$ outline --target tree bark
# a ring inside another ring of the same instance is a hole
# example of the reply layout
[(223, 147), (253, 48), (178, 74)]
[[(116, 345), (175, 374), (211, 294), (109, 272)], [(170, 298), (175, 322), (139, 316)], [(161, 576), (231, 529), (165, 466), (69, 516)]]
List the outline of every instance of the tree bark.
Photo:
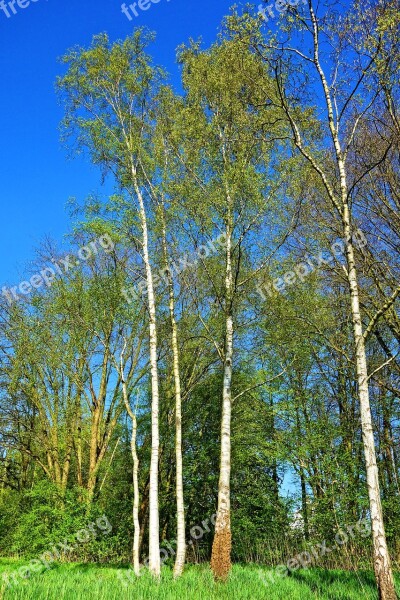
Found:
[(186, 554), (185, 527), (185, 514), (183, 484), (183, 466), (182, 443), (182, 402), (179, 351), (178, 340), (178, 330), (175, 315), (175, 306), (174, 287), (172, 275), (169, 265), (166, 235), (166, 230), (164, 208), (162, 206), (163, 230), (163, 246), (165, 265), (167, 275), (169, 295), (169, 307), (172, 337), (173, 367), (175, 394), (175, 427), (176, 439), (175, 443), (176, 457), (176, 491), (177, 513), (177, 549), (174, 568), (174, 577), (177, 578), (181, 576), (184, 569)]
[(132, 423), (131, 442), (131, 451), (133, 462), (133, 473), (132, 471), (134, 492), (133, 511), (134, 537), (133, 546), (133, 562), (134, 572), (136, 576), (140, 576), (140, 562), (139, 558), (140, 548), (140, 532), (139, 509), (140, 498), (139, 489), (139, 481), (138, 477), (139, 471), (139, 460), (137, 452), (137, 423), (136, 410), (132, 410), (130, 405), (127, 384), (124, 374), (123, 360), (121, 355), (120, 374), (122, 384), (123, 396), (126, 409)]
[(217, 516), (215, 526), (215, 532), (212, 551), (211, 566), (215, 580), (227, 581), (231, 567), (231, 529), (230, 496), (231, 454), (231, 429), (232, 395), (233, 349), (234, 326), (233, 321), (233, 282), (232, 249), (233, 218), (231, 204), (231, 200), (228, 194), (228, 211), (226, 245), (226, 274), (225, 278), (226, 312), (225, 351), (223, 387), (222, 416), (221, 423), (221, 450)]
[(139, 203), (139, 211), (143, 240), (143, 256), (146, 274), (149, 320), (150, 365), (152, 394), (151, 413), (151, 430), (152, 434), (151, 445), (149, 500), (149, 569), (154, 577), (159, 578), (161, 573), (160, 554), (159, 513), (159, 503), (158, 499), (159, 489), (158, 474), (159, 468), (159, 384), (157, 351), (158, 345), (156, 323), (156, 311), (152, 269), (149, 254), (149, 243), (146, 211), (143, 197), (137, 181), (135, 168), (132, 167), (133, 180)]
[(356, 365), (364, 452), (367, 476), (367, 481), (372, 528), (374, 569), (380, 600), (397, 600), (395, 589), (390, 557), (387, 545), (384, 524), (378, 471), (369, 394), (367, 361), (360, 309), (359, 291), (349, 215), (349, 210), (346, 204), (344, 214), (344, 230), (346, 242), (346, 250), (348, 266), (348, 278), (351, 294), (352, 320), (356, 354)]
[(356, 369), (363, 441), (372, 529), (373, 549), (373, 561), (376, 580), (380, 600), (397, 600), (390, 558), (386, 540), (382, 508), (369, 394), (367, 361), (366, 357), (365, 340), (360, 309), (360, 295), (353, 240), (353, 232), (351, 220), (351, 210), (349, 204), (349, 190), (347, 180), (346, 159), (342, 149), (339, 133), (339, 124), (335, 119), (335, 114), (332, 93), (320, 61), (320, 24), (315, 13), (312, 0), (308, 0), (314, 53), (313, 62), (321, 82), (326, 103), (328, 123), (334, 149), (334, 157), (338, 169), (339, 179), (337, 187), (340, 191), (340, 196), (336, 196), (335, 185), (329, 184), (329, 177), (312, 154), (305, 149), (299, 129), (288, 106), (283, 97), (283, 105), (292, 128), (295, 144), (320, 177), (334, 208), (340, 216), (345, 245), (347, 264), (347, 278), (350, 291), (351, 312), (356, 360)]
[(302, 512), (304, 527), (304, 536), (306, 541), (309, 541), (310, 536), (309, 533), (308, 507), (307, 504), (307, 494), (306, 483), (303, 466), (300, 466), (301, 493), (302, 499)]

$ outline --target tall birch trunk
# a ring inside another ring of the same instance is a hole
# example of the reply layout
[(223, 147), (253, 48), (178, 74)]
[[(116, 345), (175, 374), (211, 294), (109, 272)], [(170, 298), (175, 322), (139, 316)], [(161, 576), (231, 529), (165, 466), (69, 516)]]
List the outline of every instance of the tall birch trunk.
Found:
[(228, 213), (226, 234), (226, 266), (225, 285), (226, 305), (225, 312), (226, 326), (222, 408), (221, 431), (221, 449), (217, 515), (215, 526), (215, 532), (212, 550), (211, 567), (215, 579), (224, 581), (228, 578), (231, 567), (231, 529), (230, 496), (231, 452), (231, 428), (232, 394), (233, 348), (233, 337), (234, 333), (232, 305), (233, 301), (233, 277), (232, 254), (233, 218), (231, 200), (228, 195)]
[(176, 491), (177, 513), (177, 548), (174, 569), (174, 577), (177, 578), (181, 576), (184, 569), (186, 554), (185, 527), (185, 515), (183, 485), (183, 465), (182, 442), (182, 403), (179, 352), (178, 339), (178, 332), (175, 314), (175, 304), (174, 289), (172, 273), (169, 267), (168, 253), (167, 246), (164, 207), (162, 207), (163, 231), (163, 248), (165, 265), (165, 269), (167, 276), (169, 296), (169, 307), (172, 337), (173, 365), (175, 396), (175, 431), (176, 439), (175, 443), (176, 455)]
[(290, 114), (289, 119), (293, 129), (296, 145), (321, 177), (333, 205), (340, 215), (345, 242), (347, 265), (347, 276), (350, 292), (350, 299), (356, 362), (356, 371), (361, 418), (363, 445), (365, 460), (372, 530), (374, 571), (380, 600), (397, 600), (390, 558), (386, 539), (381, 501), (380, 489), (368, 385), (368, 372), (364, 334), (360, 309), (360, 294), (354, 248), (348, 185), (347, 180), (346, 160), (343, 152), (339, 135), (339, 126), (335, 119), (334, 106), (330, 88), (320, 61), (320, 45), (319, 40), (320, 30), (312, 0), (308, 0), (311, 20), (314, 50), (313, 62), (320, 78), (326, 103), (329, 127), (335, 152), (335, 158), (340, 178), (339, 184), (340, 198), (337, 197), (334, 188), (329, 183), (329, 177), (304, 148), (299, 130)]
[(352, 320), (356, 354), (356, 365), (364, 452), (372, 529), (374, 569), (380, 600), (397, 600), (395, 589), (390, 557), (387, 545), (383, 516), (373, 426), (370, 404), (368, 381), (368, 372), (364, 337), (360, 309), (359, 290), (350, 223), (349, 218), (349, 210), (347, 204), (344, 213), (344, 230), (346, 241), (346, 250), (348, 266), (348, 279), (351, 295)]
[(159, 384), (157, 351), (158, 345), (156, 323), (156, 310), (152, 270), (149, 255), (149, 243), (147, 219), (145, 206), (143, 197), (137, 181), (136, 170), (132, 167), (133, 180), (139, 203), (139, 213), (142, 230), (143, 256), (146, 274), (148, 311), (149, 315), (149, 330), (150, 364), (152, 397), (151, 410), (151, 450), (149, 496), (149, 570), (154, 577), (159, 578), (161, 573), (160, 556), (159, 511), (159, 484), (158, 480), (159, 462)]
[(364, 333), (360, 308), (360, 295), (353, 240), (353, 234), (348, 196), (348, 188), (346, 167), (337, 130), (334, 124), (332, 104), (325, 77), (323, 83), (328, 102), (328, 108), (330, 115), (330, 126), (335, 148), (338, 167), (340, 175), (343, 232), (346, 246), (347, 270), (347, 277), (350, 290), (351, 311), (356, 359), (356, 369), (363, 441), (372, 531), (374, 572), (378, 589), (379, 600), (397, 600), (397, 595), (395, 589), (391, 561), (386, 539), (383, 515), (372, 418), (369, 393), (367, 360)]

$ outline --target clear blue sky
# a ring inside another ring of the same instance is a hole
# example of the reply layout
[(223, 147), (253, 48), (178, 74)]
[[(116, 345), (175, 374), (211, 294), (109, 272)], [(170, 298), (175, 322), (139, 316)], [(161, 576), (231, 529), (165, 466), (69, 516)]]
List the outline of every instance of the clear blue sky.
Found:
[[(175, 50), (180, 43), (201, 36), (207, 44), (214, 39), (221, 21), (234, 0), (162, 0), (130, 21), (121, 13), (121, 0), (37, 0), (23, 9), (15, 3), (16, 15), (9, 9), (10, 18), (0, 9), (0, 65), (2, 92), (0, 99), (0, 194), (2, 225), (0, 239), (0, 286), (18, 284), (22, 270), (34, 257), (34, 249), (46, 235), (61, 242), (70, 227), (65, 205), (71, 196), (81, 201), (92, 192), (101, 192), (99, 173), (83, 160), (68, 160), (66, 152), (60, 144), (58, 127), (62, 114), (54, 90), (54, 82), (62, 67), (56, 60), (72, 45), (88, 45), (95, 34), (106, 30), (112, 39), (122, 38), (129, 34), (135, 26), (144, 25), (157, 32), (157, 41), (153, 47), (155, 60), (176, 76)], [(22, 6), (29, 0), (18, 0)]]

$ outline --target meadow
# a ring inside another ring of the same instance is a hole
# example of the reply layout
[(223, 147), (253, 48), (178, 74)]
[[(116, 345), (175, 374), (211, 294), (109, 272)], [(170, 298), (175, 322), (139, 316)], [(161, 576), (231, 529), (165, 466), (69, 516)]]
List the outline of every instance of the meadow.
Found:
[[(6, 588), (3, 583), (0, 596), (1, 600), (86, 600), (90, 599), (103, 600), (135, 599), (146, 600), (160, 599), (165, 600), (227, 600), (233, 598), (237, 600), (251, 600), (255, 599), (284, 600), (375, 600), (377, 596), (373, 573), (364, 571), (354, 572), (336, 570), (308, 569), (299, 571), (274, 583), (265, 585), (262, 578), (269, 573), (267, 569), (256, 566), (248, 566), (235, 565), (227, 584), (218, 584), (214, 582), (209, 566), (192, 566), (187, 568), (183, 577), (175, 582), (171, 571), (167, 566), (163, 569), (160, 583), (155, 582), (147, 572), (127, 585), (122, 584), (120, 576), (123, 570), (117, 567), (74, 563), (54, 565), (50, 570), (37, 574), (15, 586)], [(3, 575), (14, 571), (26, 563), (20, 561), (2, 560), (0, 564), (0, 573), (3, 581)], [(400, 577), (397, 577), (397, 585), (400, 590)]]

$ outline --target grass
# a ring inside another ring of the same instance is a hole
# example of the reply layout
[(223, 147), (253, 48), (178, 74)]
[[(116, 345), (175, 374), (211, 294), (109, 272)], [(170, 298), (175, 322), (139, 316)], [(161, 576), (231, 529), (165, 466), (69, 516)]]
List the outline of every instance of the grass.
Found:
[[(335, 570), (310, 569), (298, 571), (287, 577), (278, 579), (273, 583), (265, 584), (263, 580), (271, 571), (261, 567), (235, 565), (228, 584), (215, 584), (207, 566), (192, 566), (187, 568), (183, 577), (175, 583), (170, 569), (164, 567), (160, 583), (154, 582), (147, 572), (124, 587), (120, 578), (121, 574), (128, 573), (127, 569), (108, 566), (79, 564), (56, 565), (42, 573), (35, 573), (28, 579), (19, 579), (18, 585), (4, 588), (4, 583), (0, 589), (0, 600), (110, 600), (155, 600), (231, 600), (309, 600), (313, 599), (328, 600), (376, 600), (377, 596), (372, 572), (350, 572)], [(0, 560), (0, 582), (3, 582), (3, 574), (14, 572), (20, 567), (27, 564), (21, 561)], [(396, 582), (400, 584), (400, 577)]]

